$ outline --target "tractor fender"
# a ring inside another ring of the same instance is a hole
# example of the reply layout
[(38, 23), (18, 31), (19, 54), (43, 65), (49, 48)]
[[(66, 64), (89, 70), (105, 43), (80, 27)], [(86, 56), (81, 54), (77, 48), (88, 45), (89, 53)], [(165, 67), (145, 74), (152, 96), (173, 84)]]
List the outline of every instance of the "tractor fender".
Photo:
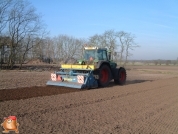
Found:
[(109, 62), (105, 61), (99, 61), (97, 65), (98, 70), (103, 64), (109, 65), (107, 66), (111, 69)]

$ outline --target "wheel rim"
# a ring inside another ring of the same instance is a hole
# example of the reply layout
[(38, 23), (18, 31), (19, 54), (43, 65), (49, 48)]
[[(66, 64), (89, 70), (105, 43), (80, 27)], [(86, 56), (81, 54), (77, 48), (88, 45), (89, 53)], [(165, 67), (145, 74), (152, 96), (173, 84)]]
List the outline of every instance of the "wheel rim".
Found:
[(103, 69), (101, 72), (101, 77), (102, 75), (101, 80), (101, 82), (104, 83), (108, 81), (109, 74), (107, 69)]
[(124, 71), (121, 71), (120, 76), (120, 81), (123, 82), (125, 81), (126, 75)]

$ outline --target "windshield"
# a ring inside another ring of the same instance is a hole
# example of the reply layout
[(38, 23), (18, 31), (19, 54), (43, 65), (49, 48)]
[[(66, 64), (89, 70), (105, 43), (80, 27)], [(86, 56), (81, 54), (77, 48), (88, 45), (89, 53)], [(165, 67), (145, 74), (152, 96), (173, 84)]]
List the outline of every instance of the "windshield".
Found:
[(84, 57), (85, 60), (93, 60), (97, 57), (95, 56), (96, 54), (96, 50), (85, 50)]
[(84, 57), (85, 60), (107, 60), (107, 52), (104, 50), (85, 50)]

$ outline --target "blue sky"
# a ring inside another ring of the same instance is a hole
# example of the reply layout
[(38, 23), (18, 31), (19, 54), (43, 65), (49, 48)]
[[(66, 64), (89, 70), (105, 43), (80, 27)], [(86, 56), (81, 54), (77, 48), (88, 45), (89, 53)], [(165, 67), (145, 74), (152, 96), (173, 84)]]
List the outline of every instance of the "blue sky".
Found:
[(140, 47), (132, 51), (133, 55), (130, 59), (136, 59), (140, 60), (151, 59), (170, 59), (172, 60), (177, 59), (178, 55), (178, 0), (29, 0), (33, 6), (37, 9), (37, 12), (42, 14), (42, 18), (44, 22), (47, 26), (47, 30), (50, 31), (50, 37), (61, 35), (59, 34), (64, 34), (78, 38), (86, 38), (86, 39), (95, 34), (102, 34), (107, 30), (124, 31), (132, 34), (136, 36), (135, 41)]

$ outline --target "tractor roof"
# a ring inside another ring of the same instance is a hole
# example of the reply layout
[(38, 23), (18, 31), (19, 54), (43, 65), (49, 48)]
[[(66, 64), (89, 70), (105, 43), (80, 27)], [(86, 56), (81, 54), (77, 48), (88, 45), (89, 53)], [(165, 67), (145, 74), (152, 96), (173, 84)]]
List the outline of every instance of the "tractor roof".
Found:
[(107, 50), (107, 48), (103, 48), (95, 47), (84, 47), (85, 50), (99, 50), (97, 49), (103, 50)]

